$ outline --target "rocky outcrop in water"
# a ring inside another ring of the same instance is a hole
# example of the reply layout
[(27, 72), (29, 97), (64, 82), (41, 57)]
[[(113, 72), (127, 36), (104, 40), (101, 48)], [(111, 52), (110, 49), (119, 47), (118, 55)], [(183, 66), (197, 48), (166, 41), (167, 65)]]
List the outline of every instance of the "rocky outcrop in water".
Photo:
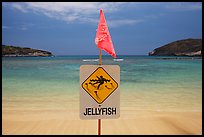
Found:
[(2, 45), (2, 56), (15, 56), (13, 57), (20, 56), (31, 56), (33, 57), (38, 56), (42, 56), (46, 57), (48, 56), (52, 56), (54, 55), (50, 52), (42, 50), (35, 49), (24, 47), (10, 46), (6, 45)]
[(186, 40), (181, 40), (173, 42), (168, 44), (155, 49), (153, 51), (149, 52), (149, 56), (202, 56), (202, 39), (184, 39)]

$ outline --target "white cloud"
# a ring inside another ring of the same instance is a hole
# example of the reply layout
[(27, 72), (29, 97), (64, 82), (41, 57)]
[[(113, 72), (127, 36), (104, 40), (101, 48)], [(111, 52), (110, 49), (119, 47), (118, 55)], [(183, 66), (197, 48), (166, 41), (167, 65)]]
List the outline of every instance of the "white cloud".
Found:
[(145, 20), (134, 20), (128, 19), (125, 19), (121, 20), (111, 20), (107, 21), (107, 23), (109, 27), (116, 27), (124, 25), (131, 25), (143, 22)]
[[(3, 5), (9, 6), (24, 13), (29, 12), (33, 12), (37, 14), (43, 14), (47, 17), (65, 21), (68, 23), (78, 22), (81, 23), (98, 23), (99, 17), (99, 10), (102, 8), (105, 12), (106, 13), (112, 13), (118, 11), (122, 5), (126, 4), (128, 3), (122, 2), (17, 2), (13, 3), (6, 3)], [(125, 19), (123, 20), (110, 20), (110, 26), (114, 27), (127, 24), (134, 24), (139, 22), (141, 21), (135, 20)]]
[(25, 26), (21, 26), (23, 27), (19, 27), (18, 29), (22, 30), (26, 30), (29, 29)]
[[(99, 17), (99, 11), (101, 7), (105, 12), (103, 13), (111, 15), (109, 14), (115, 13), (121, 9), (125, 10), (127, 10), (123, 8), (132, 8), (140, 10), (143, 9), (147, 10), (150, 8), (156, 8), (159, 10), (165, 9), (175, 11), (182, 11), (197, 10), (202, 9), (202, 3), (194, 2), (5, 2), (7, 3), (3, 3), (3, 6), (11, 7), (11, 8), (15, 9), (24, 13), (31, 12), (33, 12), (37, 14), (42, 14), (50, 18), (56, 19), (58, 20), (62, 20), (68, 23), (90, 23), (88, 24), (94, 23), (92, 24), (98, 23)], [(107, 20), (107, 22), (109, 22), (110, 27), (117, 27), (123, 25), (132, 25), (140, 23), (145, 21), (148, 17), (153, 19), (154, 18), (162, 17), (161, 16), (157, 14), (153, 14), (151, 15), (147, 15), (142, 18), (144, 19), (131, 19), (127, 18), (123, 19), (124, 20), (115, 18), (114, 20), (112, 19)]]
[(27, 2), (23, 3), (21, 2), (17, 2), (15, 3), (11, 3), (11, 6), (16, 9), (22, 12), (34, 11), (34, 12), (38, 13), (42, 13), (47, 16), (50, 17), (58, 19), (64, 19), (68, 21), (71, 21), (79, 19), (80, 17), (84, 17), (92, 15), (97, 14), (99, 13), (99, 9), (101, 8), (105, 10), (107, 11), (105, 12), (111, 12), (116, 11), (118, 6), (122, 4), (120, 3), (114, 3), (110, 2), (106, 3), (107, 2), (102, 3), (98, 2)]
[(135, 8), (140, 9), (147, 9), (145, 10), (152, 9), (162, 10), (166, 9), (164, 10), (179, 11), (187, 11), (198, 10), (202, 10), (202, 2), (131, 2), (131, 4), (130, 5)]
[(165, 8), (170, 10), (177, 11), (187, 11), (198, 10), (202, 10), (202, 3), (198, 2), (171, 2), (173, 3), (169, 2), (170, 3), (166, 4)]
[(2, 26), (2, 29), (10, 29), (12, 27), (6, 26)]
[(25, 23), (21, 25), (17, 25), (17, 24), (11, 27), (12, 26), (7, 26), (3, 25), (2, 28), (3, 29), (16, 29), (23, 30), (27, 30), (31, 27), (36, 26), (32, 23)]
[(12, 7), (18, 10), (20, 10), (20, 11), (25, 13), (29, 11), (25, 10), (27, 9), (25, 8), (21, 5), (17, 3), (12, 3)]

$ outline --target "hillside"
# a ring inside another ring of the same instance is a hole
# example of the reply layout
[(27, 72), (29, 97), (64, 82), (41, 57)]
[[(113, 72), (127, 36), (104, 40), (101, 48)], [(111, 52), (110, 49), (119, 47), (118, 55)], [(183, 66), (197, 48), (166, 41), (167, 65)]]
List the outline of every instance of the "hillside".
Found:
[(202, 39), (186, 39), (182, 40), (176, 41), (160, 47), (153, 50), (154, 51), (149, 52), (149, 56), (202, 56)]
[(10, 46), (6, 45), (2, 45), (2, 56), (52, 56), (54, 55), (50, 52), (41, 50), (35, 49), (24, 47)]

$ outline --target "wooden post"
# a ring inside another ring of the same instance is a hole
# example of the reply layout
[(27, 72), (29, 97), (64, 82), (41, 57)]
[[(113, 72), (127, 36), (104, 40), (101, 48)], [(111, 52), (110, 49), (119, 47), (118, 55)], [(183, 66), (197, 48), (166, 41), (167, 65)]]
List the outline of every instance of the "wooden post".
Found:
[(98, 135), (101, 135), (101, 119), (98, 119)]
[(102, 50), (100, 49), (99, 61), (99, 65), (102, 65)]
[[(101, 135), (101, 119), (98, 119), (98, 135)], [(100, 49), (99, 61), (99, 65), (102, 65), (102, 50)]]

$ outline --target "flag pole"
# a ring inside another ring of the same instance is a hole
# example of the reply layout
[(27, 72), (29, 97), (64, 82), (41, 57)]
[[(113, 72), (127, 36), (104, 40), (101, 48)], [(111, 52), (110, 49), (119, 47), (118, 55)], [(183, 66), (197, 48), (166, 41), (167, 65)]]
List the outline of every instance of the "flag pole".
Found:
[(99, 65), (102, 65), (102, 50), (100, 49), (99, 61)]
[[(101, 119), (98, 119), (98, 135), (101, 135)], [(102, 65), (102, 50), (100, 48), (99, 61), (99, 65)]]
[(98, 119), (98, 135), (101, 135), (101, 119)]

